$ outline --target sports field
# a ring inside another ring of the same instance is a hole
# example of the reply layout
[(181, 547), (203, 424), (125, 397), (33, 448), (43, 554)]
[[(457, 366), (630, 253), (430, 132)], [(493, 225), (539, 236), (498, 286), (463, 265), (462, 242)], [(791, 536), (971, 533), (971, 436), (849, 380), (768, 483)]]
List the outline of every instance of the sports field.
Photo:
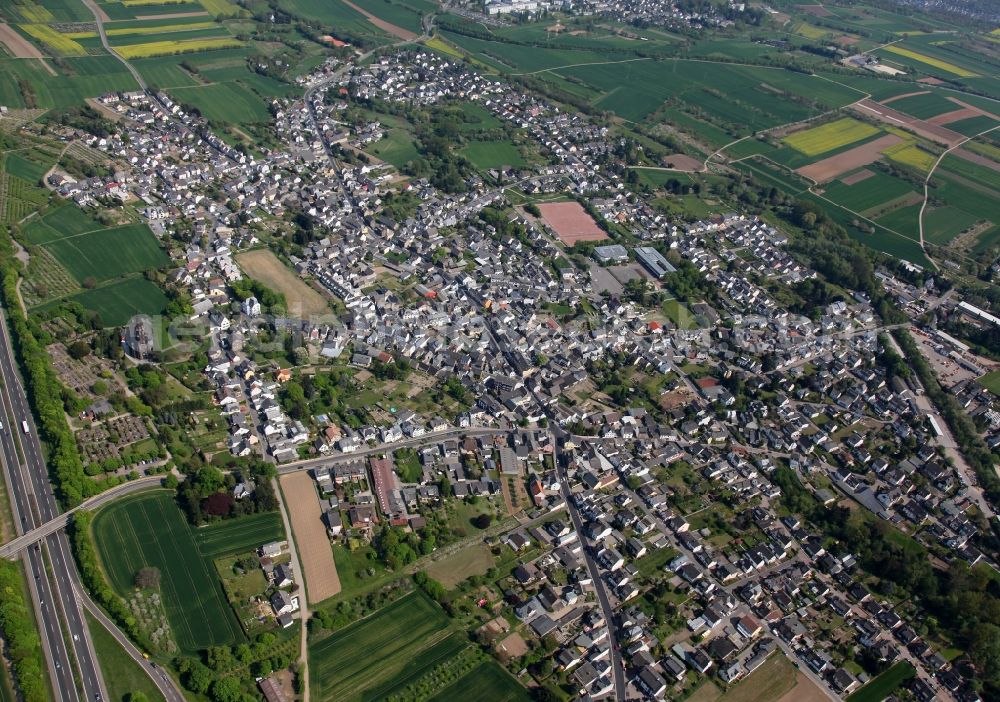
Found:
[(851, 118), (842, 118), (826, 124), (792, 134), (784, 138), (784, 142), (798, 151), (809, 156), (819, 155), (873, 136), (879, 132), (878, 128)]
[(597, 224), (585, 209), (576, 201), (569, 202), (547, 203), (538, 206), (541, 212), (543, 221), (550, 227), (563, 244), (572, 246), (579, 241), (597, 241), (607, 239), (608, 235)]
[(102, 564), (114, 589), (125, 597), (132, 590), (134, 575), (141, 567), (150, 566), (158, 568), (161, 574), (161, 590), (164, 606), (179, 647), (191, 653), (213, 645), (229, 645), (243, 641), (243, 634), (206, 559), (202, 557), (189, 527), (176, 505), (172, 491), (154, 490), (128, 496), (100, 510), (94, 518), (93, 534)]
[[(318, 643), (312, 644), (309, 651), (313, 698), (322, 702), (358, 702), (382, 699), (402, 691), (437, 666), (450, 660), (471, 644), (463, 633), (452, 629), (448, 618), (436, 603), (418, 591), (405, 595), (367, 618), (354, 623)], [(466, 699), (485, 700), (528, 700), (526, 694), (516, 681), (500, 669), (481, 665), (459, 680)], [(439, 699), (455, 699), (454, 694), (450, 693)], [(441, 694), (448, 693), (451, 688), (445, 688)]]

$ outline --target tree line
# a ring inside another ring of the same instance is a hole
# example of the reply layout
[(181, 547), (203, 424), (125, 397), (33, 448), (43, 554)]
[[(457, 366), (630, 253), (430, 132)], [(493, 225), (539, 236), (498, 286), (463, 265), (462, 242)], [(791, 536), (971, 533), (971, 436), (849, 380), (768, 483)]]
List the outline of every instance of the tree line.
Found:
[(0, 237), (0, 275), (2, 279), (2, 295), (9, 322), (14, 349), (24, 373), (27, 394), (38, 421), (39, 436), (49, 447), (48, 465), (58, 499), (64, 508), (76, 506), (85, 499), (120, 481), (116, 479), (96, 481), (86, 475), (74, 435), (67, 422), (62, 400), (63, 387), (53, 369), (46, 348), (39, 341), (31, 324), (21, 309), (16, 288), (18, 274), (10, 234)]
[(17, 563), (2, 559), (0, 563), (0, 629), (3, 635), (7, 657), (10, 661), (18, 689), (24, 702), (43, 702), (48, 699), (45, 678), (46, 668), (41, 647), (41, 643), (33, 612), (25, 600), (23, 579), (20, 567)]
[(967, 461), (975, 471), (978, 480), (990, 501), (994, 503), (1000, 502), (1000, 480), (994, 468), (996, 458), (984, 442), (971, 418), (961, 407), (953, 396), (941, 387), (929, 364), (920, 352), (910, 334), (905, 329), (896, 329), (893, 334), (924, 387), (926, 394), (938, 409), (951, 430), (956, 442)]

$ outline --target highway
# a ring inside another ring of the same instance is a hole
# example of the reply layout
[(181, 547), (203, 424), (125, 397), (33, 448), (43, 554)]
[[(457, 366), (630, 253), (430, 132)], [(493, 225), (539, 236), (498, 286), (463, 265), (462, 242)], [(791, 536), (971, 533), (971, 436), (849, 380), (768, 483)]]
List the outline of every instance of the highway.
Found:
[[(4, 427), (0, 434), (0, 457), (19, 537), (2, 547), (9, 550), (4, 556), (11, 557), (19, 551), (24, 562), (30, 591), (40, 625), (42, 645), (48, 666), (55, 699), (59, 702), (96, 702), (109, 699), (83, 611), (84, 606), (114, 637), (151, 678), (169, 702), (183, 702), (184, 698), (174, 680), (161, 669), (145, 659), (139, 651), (90, 598), (79, 577), (66, 534), (62, 531), (70, 514), (78, 509), (94, 508), (134, 491), (150, 487), (161, 480), (152, 476), (125, 483), (92, 498), (68, 513), (60, 514), (51, 485), (24, 387), (15, 365), (11, 341), (4, 311), (0, 309), (0, 410)], [(21, 443), (24, 464), (19, 457), (15, 443)], [(20, 426), (23, 420), (29, 425), (27, 434)]]
[[(23, 556), (27, 570), (29, 587), (39, 620), (42, 639), (57, 700), (100, 700), (107, 696), (89, 633), (72, 586), (78, 576), (71, 560), (68, 541), (64, 534), (56, 533), (44, 538), (45, 552), (38, 543)], [(18, 531), (23, 533), (58, 516), (58, 511), (25, 392), (14, 362), (12, 348), (4, 314), (0, 310), (0, 375), (3, 381), (3, 413), (8, 421), (2, 433), (3, 463)], [(18, 454), (16, 443), (20, 443), (23, 454), (23, 464)], [(65, 621), (68, 633), (65, 637), (60, 621)], [(21, 428), (21, 421), (27, 422), (27, 434)], [(78, 690), (77, 680), (82, 688), (83, 698)]]
[(162, 482), (162, 476), (145, 476), (145, 477), (119, 485), (91, 498), (72, 509), (59, 515), (47, 522), (43, 523), (0, 546), (0, 557), (12, 559), (29, 546), (62, 529), (67, 525), (72, 514), (79, 510), (94, 509), (108, 502), (135, 491), (152, 487)]

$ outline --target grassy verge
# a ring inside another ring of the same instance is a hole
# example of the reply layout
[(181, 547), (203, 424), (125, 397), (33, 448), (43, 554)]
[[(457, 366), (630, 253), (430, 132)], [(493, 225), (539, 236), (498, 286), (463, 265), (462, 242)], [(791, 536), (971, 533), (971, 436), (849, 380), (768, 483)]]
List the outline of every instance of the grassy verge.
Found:
[(104, 627), (88, 613), (86, 617), (95, 650), (108, 690), (109, 700), (116, 702), (123, 700), (129, 693), (140, 692), (151, 702), (161, 702), (165, 699), (153, 682), (136, 661), (132, 659), (124, 649)]
[(0, 563), (0, 629), (4, 638), (7, 656), (11, 662), (21, 699), (27, 702), (39, 702), (48, 699), (49, 692), (47, 684), (46, 669), (37, 625), (27, 599), (23, 573), (19, 564), (5, 560)]
[(912, 665), (906, 661), (900, 661), (879, 675), (862, 688), (848, 698), (849, 702), (879, 702), (894, 692), (905, 681), (915, 676), (916, 672)]

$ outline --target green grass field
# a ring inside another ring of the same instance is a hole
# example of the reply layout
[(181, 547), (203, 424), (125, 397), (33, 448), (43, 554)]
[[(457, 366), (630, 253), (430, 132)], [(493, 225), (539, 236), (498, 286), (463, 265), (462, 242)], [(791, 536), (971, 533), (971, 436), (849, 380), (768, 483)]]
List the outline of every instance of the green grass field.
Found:
[(108, 689), (109, 700), (117, 701), (126, 699), (130, 693), (142, 692), (149, 702), (163, 702), (164, 698), (154, 683), (138, 663), (134, 661), (108, 631), (87, 612), (86, 617), (96, 654), (100, 664), (103, 677)]
[(159, 268), (169, 263), (169, 258), (161, 248), (150, 230), (142, 223), (107, 229), (101, 229), (48, 242), (44, 245), (62, 265), (80, 282), (92, 277), (98, 281), (105, 281), (129, 274)]
[(980, 235), (972, 248), (973, 252), (979, 253), (1000, 245), (1000, 225), (995, 225)]
[(131, 277), (92, 289), (84, 291), (72, 296), (67, 300), (79, 303), (85, 308), (99, 313), (105, 327), (124, 326), (132, 316), (138, 314), (157, 315), (163, 313), (168, 301), (162, 290), (153, 283), (141, 277)]
[(840, 181), (835, 181), (824, 186), (824, 196), (849, 209), (859, 212), (863, 212), (877, 206), (882, 203), (887, 203), (908, 193), (915, 192), (910, 184), (902, 180), (880, 172), (875, 172), (875, 174), (852, 185), (846, 185)]
[(387, 696), (397, 686), (403, 687), (431, 668), (469, 645), (463, 635), (453, 631), (448, 618), (438, 605), (421, 593), (413, 592), (397, 600), (365, 619), (354, 623), (310, 647), (310, 664), (314, 698), (322, 701), (339, 702), (370, 700)]
[(370, 154), (399, 168), (412, 161), (421, 158), (414, 144), (413, 138), (408, 131), (391, 127), (387, 132), (387, 136), (381, 140), (369, 146), (365, 149)]
[(374, 43), (388, 43), (390, 39), (387, 34), (370, 23), (364, 15), (338, 0), (281, 0), (280, 6), (288, 11), (306, 19), (313, 20), (336, 27), (343, 33), (360, 36)]
[(418, 34), (422, 32), (421, 21), (422, 14), (437, 11), (437, 6), (425, 0), (352, 0), (353, 3), (380, 19)]
[(838, 206), (809, 193), (800, 193), (799, 197), (814, 202), (825, 209), (830, 218), (842, 226), (855, 239), (875, 249), (908, 261), (924, 266), (930, 265), (920, 246), (915, 234), (911, 237), (891, 232), (885, 227), (903, 226), (900, 222), (891, 220), (892, 216), (901, 213), (910, 217), (914, 227), (916, 214), (919, 209), (919, 205), (894, 211), (890, 214), (888, 222), (882, 222), (887, 218), (881, 218), (876, 221), (876, 229), (874, 233), (860, 230), (852, 222), (858, 218), (845, 208)]
[(502, 122), (480, 104), (472, 102), (466, 102), (460, 104), (460, 109), (466, 119), (470, 120), (459, 125), (459, 131), (466, 132), (487, 129), (494, 129), (502, 126)]
[(932, 243), (940, 245), (946, 245), (956, 236), (976, 223), (978, 218), (966, 212), (953, 207), (945, 206), (944, 207), (930, 208), (924, 213), (924, 235), (926, 240)]
[(760, 181), (777, 187), (791, 194), (798, 194), (808, 189), (809, 183), (795, 174), (786, 172), (762, 157), (754, 157), (746, 159), (735, 164), (737, 168), (750, 172)]
[(181, 512), (174, 503), (173, 492), (155, 490), (131, 495), (99, 511), (93, 522), (94, 538), (102, 563), (115, 590), (124, 596), (132, 590), (134, 574), (143, 566), (153, 566), (160, 570), (163, 602), (178, 645), (183, 650), (192, 652), (214, 645), (229, 645), (243, 640), (243, 634), (226, 602), (221, 586), (213, 572), (211, 563), (202, 557), (190, 529)]
[(899, 208), (878, 217), (875, 221), (887, 228), (918, 239), (919, 234), (917, 218), (919, 214), (920, 208), (920, 204), (916, 204)]
[(479, 702), (526, 702), (533, 698), (498, 664), (491, 659), (482, 663), (467, 674), (429, 699), (429, 702), (465, 702), (470, 699)]
[(181, 87), (173, 89), (171, 93), (180, 103), (193, 106), (205, 117), (209, 119), (233, 124), (264, 123), (272, 120), (264, 100), (238, 82), (224, 82), (193, 87)]
[(487, 170), (504, 166), (519, 167), (526, 165), (517, 147), (510, 143), (502, 142), (472, 141), (460, 151), (475, 167), (481, 170)]
[[(526, 28), (496, 30), (497, 40), (487, 40), (450, 32), (444, 32), (447, 39), (472, 54), (479, 60), (502, 71), (514, 73), (530, 73), (589, 99), (596, 108), (609, 110), (628, 120), (641, 121), (658, 111), (668, 99), (675, 99), (689, 113), (699, 110), (712, 117), (711, 125), (742, 134), (807, 118), (833, 107), (840, 107), (864, 96), (864, 92), (831, 80), (779, 68), (668, 58), (669, 46), (656, 47), (650, 42), (643, 46), (643, 53), (652, 52), (661, 55), (655, 59), (628, 51), (621, 38), (579, 37), (545, 38), (545, 46), (529, 46), (502, 41), (502, 35), (542, 42), (542, 37), (514, 37), (514, 32), (525, 33)], [(696, 53), (703, 56), (724, 55), (730, 58), (742, 58), (768, 52), (768, 47), (743, 47), (735, 57), (724, 42), (717, 42)], [(580, 48), (565, 48), (572, 39)], [(575, 83), (561, 82), (557, 79), (572, 79)]]
[(228, 554), (252, 550), (266, 543), (285, 539), (281, 516), (276, 512), (261, 513), (215, 523), (194, 530), (194, 538), (202, 555), (212, 559)]
[(916, 671), (908, 661), (900, 661), (882, 673), (848, 698), (848, 702), (880, 702), (895, 691), (901, 684), (915, 675)]
[(105, 227), (94, 219), (86, 212), (73, 205), (68, 204), (48, 211), (43, 217), (32, 219), (23, 229), (24, 237), (30, 244), (43, 245), (68, 236), (73, 236), (104, 228)]
[[(955, 207), (979, 218), (988, 220), (995, 223), (1000, 223), (1000, 192), (973, 178), (965, 177), (949, 168), (938, 168), (931, 181), (931, 194), (949, 205)], [(942, 163), (951, 164), (952, 159), (946, 158)]]
[(4, 158), (4, 168), (9, 174), (23, 179), (33, 184), (37, 184), (48, 170), (55, 162), (55, 158), (39, 152), (30, 151), (19, 153), (8, 153)]
[[(0, 58), (0, 103), (12, 107), (64, 108), (79, 105), (87, 97), (97, 97), (106, 92), (137, 89), (137, 83), (120, 62), (116, 67), (106, 61), (116, 62), (114, 58), (107, 56), (64, 57), (61, 61), (68, 71), (61, 69), (57, 76), (51, 76), (38, 59), (22, 59)], [(20, 81), (30, 87), (30, 94), (22, 93)]]
[(983, 115), (960, 120), (948, 124), (946, 128), (966, 136), (972, 137), (992, 128), (998, 124), (996, 120), (988, 116)]
[(977, 379), (977, 382), (992, 393), (1000, 398), (1000, 371), (993, 371)]
[(927, 119), (932, 117), (961, 109), (960, 106), (948, 100), (940, 92), (930, 91), (923, 94), (901, 98), (890, 103), (891, 108), (921, 119)]

